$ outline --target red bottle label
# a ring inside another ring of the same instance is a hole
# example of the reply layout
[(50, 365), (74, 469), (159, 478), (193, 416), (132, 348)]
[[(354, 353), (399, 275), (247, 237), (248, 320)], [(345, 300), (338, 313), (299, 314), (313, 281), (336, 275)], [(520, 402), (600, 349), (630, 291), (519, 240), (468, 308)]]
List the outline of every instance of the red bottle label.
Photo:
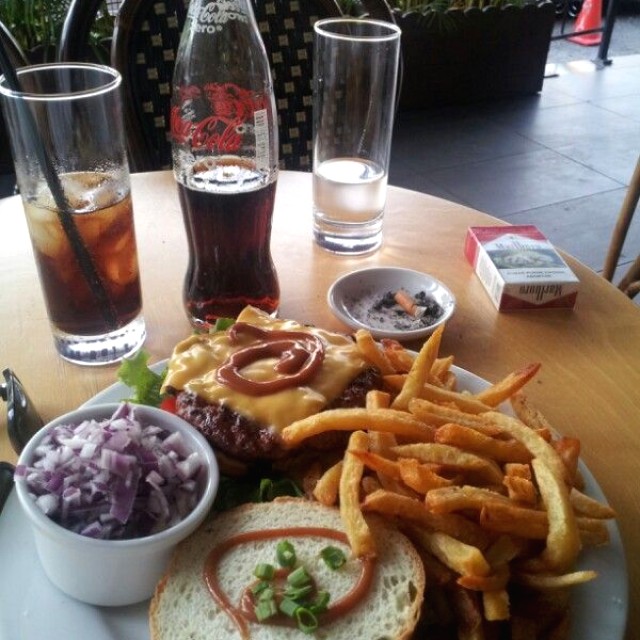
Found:
[(191, 85), (179, 87), (179, 104), (172, 106), (171, 115), (171, 134), (175, 144), (190, 144), (192, 150), (225, 153), (237, 153), (244, 144), (255, 135), (254, 113), (267, 107), (265, 97), (231, 83), (209, 83), (202, 86)]

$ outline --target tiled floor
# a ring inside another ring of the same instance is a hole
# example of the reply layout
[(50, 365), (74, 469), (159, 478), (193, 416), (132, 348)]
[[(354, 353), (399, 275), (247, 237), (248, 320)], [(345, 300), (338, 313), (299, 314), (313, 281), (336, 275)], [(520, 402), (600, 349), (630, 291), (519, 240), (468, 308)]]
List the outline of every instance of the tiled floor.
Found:
[[(555, 66), (556, 76), (546, 78), (540, 95), (465, 107), (400, 113), (393, 141), (390, 175), (390, 183), (460, 202), (512, 223), (531, 223), (537, 225), (554, 243), (597, 271), (602, 270), (609, 239), (640, 151), (640, 54), (615, 58), (610, 66), (598, 71), (591, 62), (573, 62)], [(640, 249), (640, 217), (639, 213), (630, 233), (620, 265), (630, 262)]]

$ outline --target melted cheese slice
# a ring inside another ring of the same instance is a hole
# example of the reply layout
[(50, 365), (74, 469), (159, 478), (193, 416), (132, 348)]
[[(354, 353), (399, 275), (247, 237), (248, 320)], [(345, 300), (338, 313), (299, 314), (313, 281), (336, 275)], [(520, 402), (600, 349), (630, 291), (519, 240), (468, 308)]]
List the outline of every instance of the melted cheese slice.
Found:
[[(218, 382), (214, 374), (219, 366), (226, 361), (229, 355), (251, 343), (254, 339), (244, 337), (236, 345), (231, 343), (227, 332), (191, 336), (177, 345), (169, 362), (163, 389), (171, 387), (179, 391), (184, 390), (192, 392), (208, 402), (223, 404), (237, 412), (279, 432), (294, 421), (319, 412), (342, 393), (348, 383), (368, 366), (354, 342), (346, 336), (311, 327), (306, 327), (290, 320), (275, 319), (252, 307), (246, 307), (236, 319), (268, 330), (300, 331), (311, 333), (321, 338), (325, 346), (325, 355), (321, 369), (308, 385), (289, 388), (267, 396), (250, 396), (234, 390)], [(241, 371), (244, 376), (256, 380), (271, 380), (277, 375), (273, 368), (276, 358), (266, 358), (250, 364)]]

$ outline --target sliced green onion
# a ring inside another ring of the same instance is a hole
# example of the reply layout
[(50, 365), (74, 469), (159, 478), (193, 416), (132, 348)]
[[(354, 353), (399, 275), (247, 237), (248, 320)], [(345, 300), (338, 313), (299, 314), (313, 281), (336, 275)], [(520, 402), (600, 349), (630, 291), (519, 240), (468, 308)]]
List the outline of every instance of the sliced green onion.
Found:
[(297, 610), (301, 605), (297, 602), (290, 598), (286, 597), (281, 600), (279, 607), (280, 611), (287, 616), (293, 618)]
[(270, 583), (267, 581), (261, 580), (253, 585), (251, 588), (251, 591), (253, 595), (258, 595), (267, 588), (270, 587)]
[(346, 554), (339, 548), (331, 545), (321, 549), (320, 555), (328, 567), (332, 570), (336, 570), (346, 563)]
[(269, 600), (260, 601), (254, 609), (255, 614), (258, 621), (262, 621), (267, 619), (277, 614), (277, 607), (274, 599)]
[(330, 595), (328, 591), (323, 590), (318, 592), (312, 604), (308, 607), (311, 612), (315, 614), (322, 613), (327, 611), (330, 599)]
[(259, 592), (257, 596), (259, 602), (264, 601), (275, 600), (275, 592), (272, 587), (268, 586)]
[(308, 608), (302, 607), (298, 607), (294, 614), (295, 616), (298, 628), (305, 633), (313, 633), (318, 627), (318, 622), (317, 618)]
[(293, 587), (289, 586), (284, 593), (284, 597), (289, 598), (298, 602), (311, 594), (313, 590), (313, 585), (309, 584), (299, 587)]
[(293, 567), (296, 562), (296, 555), (294, 547), (289, 541), (286, 540), (279, 542), (276, 548), (276, 557), (281, 567)]
[(305, 586), (311, 582), (311, 578), (304, 566), (300, 566), (290, 573), (287, 577), (287, 584), (291, 587), (301, 587)]
[(273, 565), (266, 563), (261, 563), (256, 566), (254, 571), (254, 575), (261, 580), (272, 580), (275, 574), (275, 569)]

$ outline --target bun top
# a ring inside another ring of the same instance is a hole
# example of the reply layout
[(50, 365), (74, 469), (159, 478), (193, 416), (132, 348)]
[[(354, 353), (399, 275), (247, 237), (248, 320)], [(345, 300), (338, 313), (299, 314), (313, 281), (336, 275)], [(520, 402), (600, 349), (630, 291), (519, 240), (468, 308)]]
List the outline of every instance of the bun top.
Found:
[[(262, 331), (233, 333), (233, 329), (210, 334), (194, 335), (177, 344), (170, 359), (163, 389), (171, 388), (177, 391), (190, 391), (211, 404), (224, 404), (238, 413), (274, 429), (279, 432), (292, 422), (319, 412), (341, 394), (350, 381), (369, 366), (350, 337), (313, 327), (304, 326), (294, 321), (275, 319), (252, 307), (246, 307), (236, 321)], [(298, 354), (304, 351), (305, 336), (322, 350), (319, 365), (301, 383), (278, 363), (283, 361), (275, 355), (259, 352), (254, 346), (276, 341), (279, 332), (287, 332), (294, 347), (301, 344)], [(223, 365), (229, 365), (229, 358), (253, 348), (256, 355), (242, 365), (241, 375), (244, 379), (260, 384), (277, 382), (281, 388), (267, 393), (257, 393), (253, 390), (233, 387), (218, 374)]]

